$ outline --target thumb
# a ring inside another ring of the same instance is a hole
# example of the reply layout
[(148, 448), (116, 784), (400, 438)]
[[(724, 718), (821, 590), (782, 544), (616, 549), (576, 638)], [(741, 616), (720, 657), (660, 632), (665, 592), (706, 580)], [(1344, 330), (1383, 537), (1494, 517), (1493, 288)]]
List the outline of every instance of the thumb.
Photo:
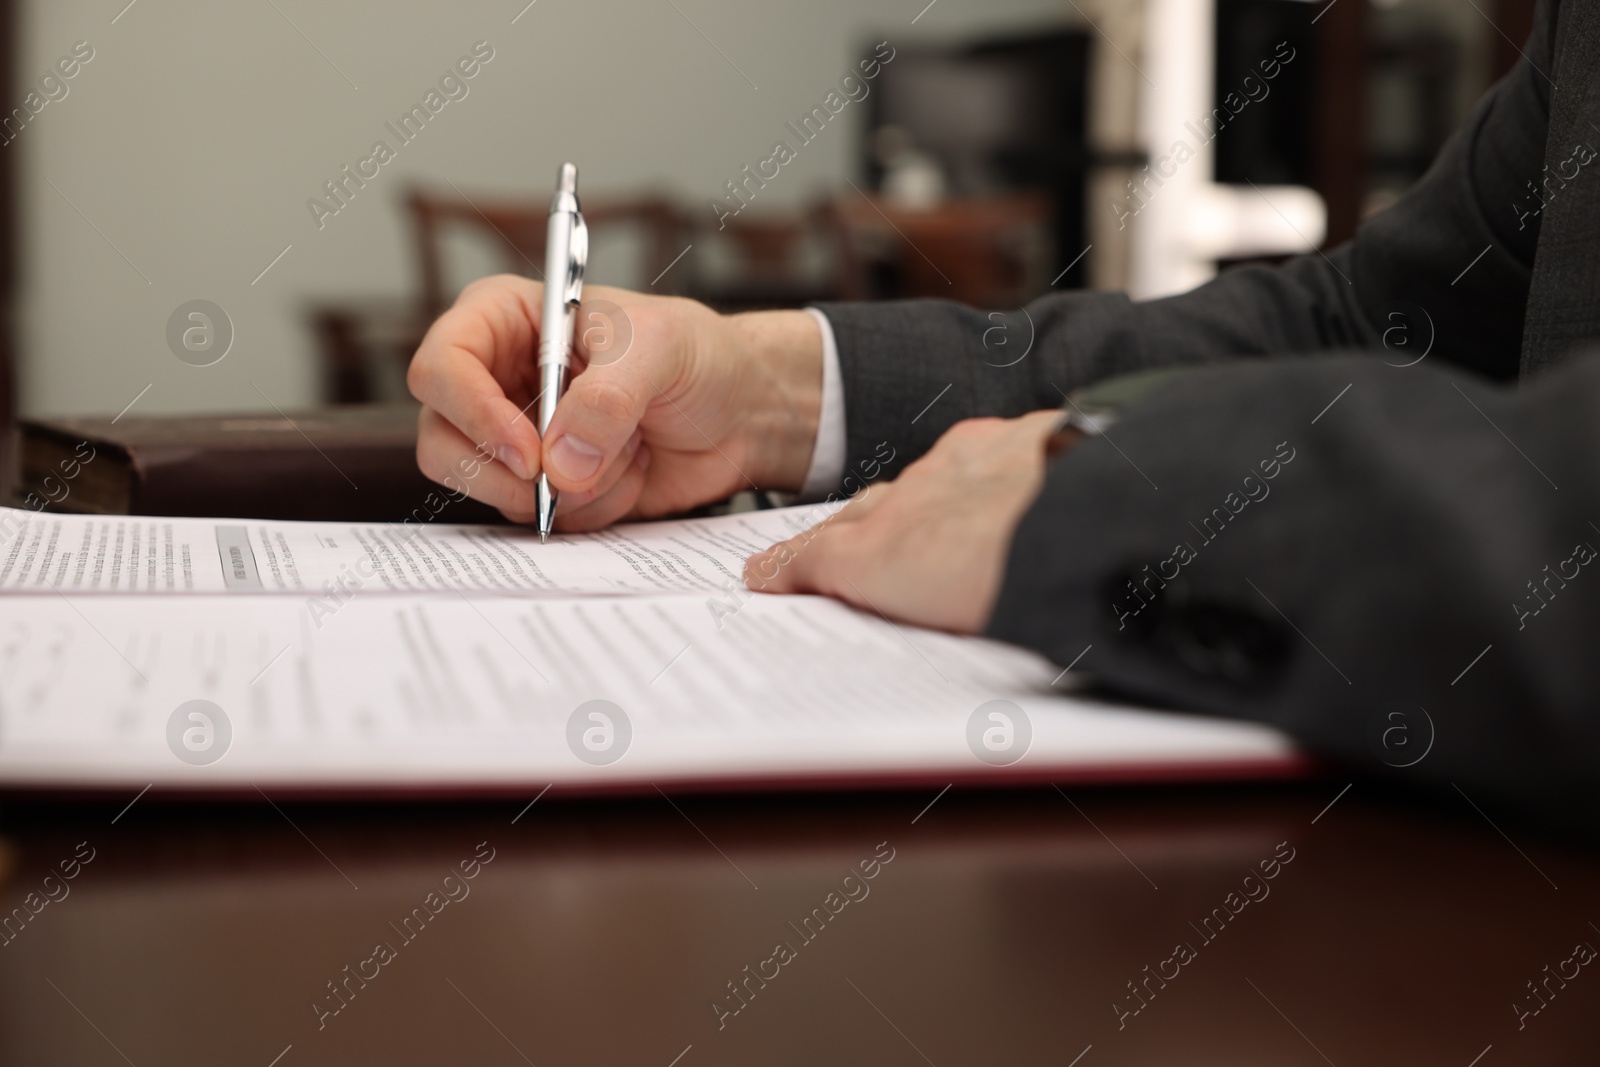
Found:
[(574, 377), (555, 413), (542, 446), (544, 468), (556, 488), (564, 492), (585, 492), (598, 484), (605, 471), (620, 457), (637, 427), (656, 391), (641, 367), (642, 361), (602, 366), (591, 364)]

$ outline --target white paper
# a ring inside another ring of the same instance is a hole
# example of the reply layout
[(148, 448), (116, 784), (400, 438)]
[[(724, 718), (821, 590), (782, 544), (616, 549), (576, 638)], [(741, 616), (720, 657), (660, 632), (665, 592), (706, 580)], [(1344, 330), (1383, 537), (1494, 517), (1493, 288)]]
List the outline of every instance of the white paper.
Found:
[[(215, 788), (460, 786), (540, 789), (550, 782), (640, 788), (680, 781), (841, 780), (1047, 771), (1059, 779), (1128, 770), (1282, 765), (1293, 756), (1283, 737), (1260, 726), (1112, 707), (1063, 693), (1056, 666), (1016, 647), (894, 625), (823, 598), (749, 595), (730, 609), (720, 596), (554, 599), (374, 594), (351, 599), (333, 616), (314, 617), (306, 604), (288, 597), (11, 597), (0, 602), (0, 782)], [(979, 705), (998, 698), (1017, 702), (1033, 727), (1032, 745), (1011, 768), (989, 768), (968, 747), (968, 719)], [(197, 698), (213, 701), (232, 726), (232, 744), (215, 764), (191, 767), (170, 750), (167, 722), (179, 706)], [(594, 698), (615, 702), (631, 722), (632, 743), (614, 764), (592, 767), (568, 743), (568, 719)]]
[(554, 536), (546, 545), (527, 527), (277, 521), (50, 514), (0, 507), (0, 593), (285, 593), (341, 599), (357, 591), (424, 592), (458, 589), (526, 595), (561, 595), (699, 592), (741, 582), (743, 559), (827, 517), (830, 507), (812, 506), (743, 513), (715, 518), (620, 525), (595, 533)]
[[(1075, 681), (1039, 656), (1008, 645), (901, 626), (823, 598), (757, 595), (740, 581), (744, 558), (826, 516), (828, 508), (802, 508), (628, 526), (540, 543), (529, 531), (512, 528), (41, 515), (0, 511), (0, 784), (187, 789), (497, 788), (535, 790), (551, 783), (649, 789), (652, 783), (899, 780), (1023, 773), (1063, 777), (1221, 768), (1280, 771), (1297, 760), (1283, 736), (1259, 726), (1113, 707), (1070, 695)], [(1006, 767), (984, 759), (972, 739), (974, 712), (991, 700), (1011, 701), (1031, 740)], [(598, 763), (581, 752), (590, 721), (627, 740)], [(601, 721), (583, 717), (596, 699), (616, 705)], [(193, 700), (211, 702), (203, 720), (185, 716)], [(210, 762), (194, 762), (187, 728)]]

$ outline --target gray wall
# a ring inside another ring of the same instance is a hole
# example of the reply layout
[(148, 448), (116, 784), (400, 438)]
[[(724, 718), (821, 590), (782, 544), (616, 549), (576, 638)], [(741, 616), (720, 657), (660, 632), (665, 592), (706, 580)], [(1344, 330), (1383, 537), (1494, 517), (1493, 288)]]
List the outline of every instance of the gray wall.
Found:
[[(20, 152), (24, 226), (20, 386), (24, 413), (116, 413), (146, 388), (138, 413), (301, 406), (315, 401), (319, 382), (301, 312), (309, 299), (409, 293), (416, 280), (397, 196), (408, 181), (453, 182), (470, 195), (545, 193), (562, 158), (580, 162), (587, 191), (660, 185), (700, 203), (743, 166), (766, 156), (784, 121), (809, 109), (850, 69), (868, 39), (897, 43), (1060, 22), (1074, 13), (1063, 0), (940, 0), (911, 25), (926, 0), (820, 0), (810, 3), (722, 0), (537, 0), (512, 24), (524, 0), (326, 4), (307, 0), (154, 0), (24, 3), (20, 79), (34, 84), (79, 40), (89, 41), (95, 55), (2, 151)], [(850, 176), (860, 105), (849, 105), (849, 128), (830, 128), (762, 193), (772, 205), (795, 203)], [(167, 349), (166, 320), (179, 304), (200, 297), (226, 309), (237, 332), (231, 353), (212, 367), (187, 366)], [(410, 144), (402, 146), (382, 127), (420, 101), (449, 66), (483, 39), (495, 56)], [(379, 137), (399, 148), (395, 159), (320, 230), (305, 203), (343, 166), (366, 156)], [(3, 108), (21, 106), (26, 89), (18, 85)], [(251, 283), (287, 245), (288, 253), (255, 284)]]

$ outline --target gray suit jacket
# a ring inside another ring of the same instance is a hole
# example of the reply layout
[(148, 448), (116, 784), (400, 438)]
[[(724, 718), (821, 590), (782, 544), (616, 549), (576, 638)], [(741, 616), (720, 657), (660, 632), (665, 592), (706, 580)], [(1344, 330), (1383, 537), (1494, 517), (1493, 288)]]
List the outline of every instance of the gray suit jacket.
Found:
[(1053, 460), (1043, 492), (1017, 530), (990, 633), (1069, 663), (1092, 644), (1081, 664), (1107, 685), (1144, 701), (1275, 723), (1321, 754), (1463, 793), (1490, 812), (1509, 806), (1600, 827), (1600, 563), (1591, 564), (1600, 545), (1600, 362), (1574, 352), (1600, 336), (1600, 130), (1600, 4), (1542, 3), (1524, 61), (1488, 93), (1427, 175), (1397, 206), (1367, 222), (1351, 244), (1280, 267), (1237, 269), (1186, 295), (1136, 305), (1120, 294), (1060, 293), (998, 318), (944, 301), (828, 306), (844, 371), (851, 470), (887, 439), (902, 463), (924, 452), (955, 420), (1059, 406), (1065, 391), (1110, 376), (1153, 367), (1194, 367), (1140, 402), (1108, 434)]

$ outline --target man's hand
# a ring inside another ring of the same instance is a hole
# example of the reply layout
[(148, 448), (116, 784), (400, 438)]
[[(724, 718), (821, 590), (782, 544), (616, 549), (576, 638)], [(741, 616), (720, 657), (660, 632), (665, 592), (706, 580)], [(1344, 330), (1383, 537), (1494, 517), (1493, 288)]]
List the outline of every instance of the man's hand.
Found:
[(1047, 443), (1061, 416), (1054, 408), (1014, 419), (974, 419), (955, 424), (925, 456), (908, 466), (894, 482), (870, 486), (833, 517), (747, 560), (745, 582), (759, 592), (827, 594), (891, 619), (965, 634), (984, 630), (997, 600), (1013, 532), (1043, 486)]
[[(544, 441), (537, 432), (537, 352), (542, 313), (542, 284), (506, 274), (475, 281), (431, 327), (411, 363), (407, 385), (425, 406), (420, 416), (418, 462), (425, 475), (456, 488), (460, 470), (478, 470), (465, 489), (519, 523), (535, 519), (534, 480), (543, 469), (559, 492), (557, 529), (588, 531), (626, 517), (652, 517), (715, 502), (743, 488), (798, 490), (809, 465), (820, 410), (822, 363), (820, 330), (808, 314), (792, 310), (723, 317), (697, 302), (586, 286), (576, 328), (574, 375)], [(498, 461), (478, 467), (483, 455)]]

